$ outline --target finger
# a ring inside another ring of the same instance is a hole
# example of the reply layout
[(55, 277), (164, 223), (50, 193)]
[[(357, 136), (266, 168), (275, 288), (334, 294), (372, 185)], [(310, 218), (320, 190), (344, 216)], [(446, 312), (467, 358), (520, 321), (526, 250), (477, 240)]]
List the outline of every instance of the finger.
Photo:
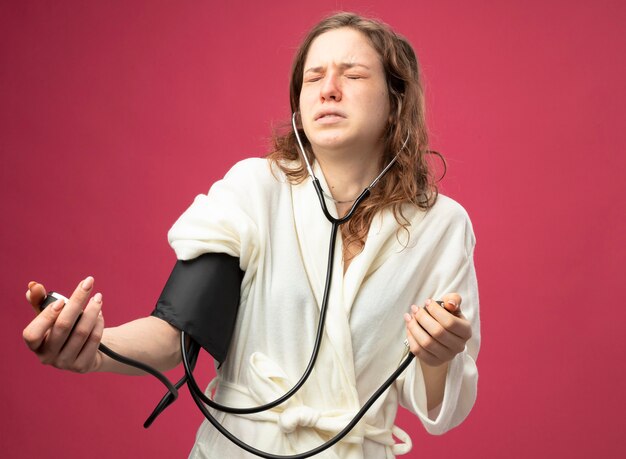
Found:
[[(420, 346), (412, 332), (410, 331), (408, 325), (406, 330), (407, 340), (411, 353), (421, 361), (429, 365), (434, 367), (439, 365), (443, 363), (443, 361), (433, 354), (427, 349)], [(410, 319), (411, 316), (407, 314), (409, 318), (408, 320), (406, 319), (408, 324), (412, 320), (414, 323), (415, 319)]]
[(40, 311), (39, 306), (43, 301), (46, 298), (47, 294), (44, 286), (34, 281), (30, 281), (28, 285), (28, 290), (26, 294), (26, 298), (36, 311), (38, 314)]
[(29, 348), (33, 351), (39, 349), (48, 334), (55, 323), (59, 315), (65, 304), (63, 300), (59, 299), (53, 303), (33, 319), (29, 325), (23, 330), (23, 338)]
[[(445, 327), (454, 321), (454, 317), (434, 302), (427, 300), (427, 304), (422, 308), (415, 307), (413, 312), (417, 322), (423, 330), (439, 343), (449, 349), (456, 349), (464, 344), (460, 337), (451, 332)], [(443, 324), (438, 320), (442, 320)]]
[(32, 304), (31, 299), (31, 295), (30, 290), (27, 290), (25, 294), (27, 300), (37, 315), (40, 311), (40, 309), (39, 307)]
[(409, 314), (404, 314), (404, 321), (406, 325), (406, 341), (412, 354), (416, 355), (419, 350), (419, 345), (415, 339), (415, 338), (409, 329), (409, 324), (413, 321), (414, 323), (415, 319)]
[[(417, 344), (418, 348), (415, 354), (427, 363), (439, 365), (445, 361), (449, 360), (449, 356), (451, 355), (451, 351), (444, 346), (427, 333), (415, 319), (413, 316), (413, 320), (407, 323), (407, 328)], [(424, 352), (419, 352), (421, 348)]]
[(406, 339), (408, 343), (410, 352), (417, 356), (420, 352), (420, 351), (424, 352), (420, 347), (415, 338), (415, 334), (413, 333), (412, 328), (416, 325), (415, 318), (410, 314), (404, 314), (404, 320), (406, 327)]
[(461, 296), (457, 293), (447, 293), (442, 298), (443, 303), (443, 307), (450, 312), (456, 315), (460, 313), (461, 309), (460, 308), (462, 301)]
[(100, 342), (101, 342), (104, 328), (104, 319), (102, 314), (100, 311), (95, 326), (85, 344), (81, 350), (75, 361), (76, 370), (80, 372), (87, 372), (95, 369), (98, 349)]
[(465, 340), (448, 330), (441, 322), (458, 320), (444, 309), (431, 302), (430, 304), (420, 309), (415, 313), (416, 321), (425, 332), (436, 341), (446, 348), (450, 352), (454, 355), (462, 351), (465, 346)]
[(56, 360), (56, 365), (65, 368), (72, 368), (78, 355), (92, 333), (96, 325), (102, 306), (102, 295), (98, 292), (88, 303), (73, 329), (64, 344)]
[(89, 294), (92, 290), (94, 281), (93, 277), (89, 276), (78, 285), (68, 302), (59, 315), (52, 329), (46, 342), (47, 347), (52, 354), (58, 353), (65, 343), (84, 308), (88, 302), (89, 298)]
[(437, 306), (436, 303), (431, 300), (427, 300), (424, 308), (427, 313), (446, 330), (462, 340), (464, 342), (468, 340), (471, 336), (471, 326), (465, 317), (458, 311), (458, 315), (449, 312), (448, 309)]

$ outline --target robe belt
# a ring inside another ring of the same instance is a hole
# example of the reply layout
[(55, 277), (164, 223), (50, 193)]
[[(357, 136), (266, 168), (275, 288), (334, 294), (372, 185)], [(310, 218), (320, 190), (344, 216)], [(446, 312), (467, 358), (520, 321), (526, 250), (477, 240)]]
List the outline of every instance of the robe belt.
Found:
[[(252, 420), (276, 423), (282, 432), (287, 435), (292, 434), (302, 428), (306, 428), (308, 439), (313, 435), (315, 441), (308, 447), (318, 446), (338, 433), (352, 420), (358, 409), (338, 407), (319, 410), (303, 403), (298, 392), (292, 398), (273, 409), (262, 412), (240, 416)], [(266, 357), (257, 353), (251, 358), (252, 370), (248, 375), (252, 377), (250, 389), (241, 385), (225, 381), (218, 377), (214, 378), (209, 385), (206, 392), (209, 397), (216, 391), (216, 401), (231, 406), (257, 406), (275, 399), (291, 387), (290, 383), (282, 377), (277, 378), (277, 374), (284, 375), (284, 372)], [(391, 428), (380, 428), (367, 423), (363, 419), (339, 443), (362, 444), (364, 438), (388, 446), (395, 455), (405, 454), (411, 450), (413, 444), (408, 434), (394, 424)], [(277, 379), (286, 384), (278, 384), (286, 387), (284, 391), (276, 393)], [(393, 436), (400, 440), (400, 444), (395, 442)]]

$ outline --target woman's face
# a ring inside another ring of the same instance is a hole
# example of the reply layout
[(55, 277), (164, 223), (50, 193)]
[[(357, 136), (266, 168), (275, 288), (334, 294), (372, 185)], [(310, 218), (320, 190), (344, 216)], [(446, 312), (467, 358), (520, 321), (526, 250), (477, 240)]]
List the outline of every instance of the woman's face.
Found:
[(300, 111), (303, 127), (315, 154), (354, 153), (376, 157), (381, 157), (383, 150), (383, 135), (386, 129), (389, 117), (389, 99), (385, 76), (380, 57), (365, 35), (358, 31), (350, 28), (342, 28), (327, 32), (319, 36), (312, 42), (305, 60), (302, 89), (300, 95)]

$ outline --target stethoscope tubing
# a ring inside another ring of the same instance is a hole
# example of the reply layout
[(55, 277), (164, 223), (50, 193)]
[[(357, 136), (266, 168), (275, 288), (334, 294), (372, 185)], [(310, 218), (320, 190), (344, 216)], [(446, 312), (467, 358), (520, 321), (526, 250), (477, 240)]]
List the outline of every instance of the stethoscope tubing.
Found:
[(328, 306), (329, 294), (331, 286), (335, 247), (338, 224), (334, 223), (332, 225), (327, 266), (327, 272), (322, 303), (313, 350), (307, 366), (304, 372), (296, 384), (287, 392), (275, 400), (259, 406), (253, 407), (232, 407), (219, 404), (205, 395), (198, 385), (194, 377), (187, 364), (187, 357), (185, 347), (181, 347), (183, 365), (184, 365), (187, 378), (187, 383), (189, 387), (200, 399), (204, 403), (217, 410), (229, 413), (238, 414), (250, 414), (257, 413), (271, 409), (283, 403), (293, 396), (304, 384), (311, 374), (318, 356), (325, 326), (325, 319), (327, 314)]
[[(232, 407), (219, 404), (205, 395), (198, 385), (190, 371), (187, 375), (187, 384), (200, 399), (204, 403), (217, 410), (235, 414), (250, 414), (257, 413), (271, 409), (288, 400), (302, 387), (311, 374), (318, 356), (324, 329), (331, 283), (337, 232), (340, 225), (350, 220), (360, 205), (371, 193), (371, 188), (377, 184), (381, 177), (385, 174), (395, 161), (395, 157), (363, 192), (357, 197), (346, 215), (340, 218), (334, 217), (328, 209), (319, 179), (315, 176), (306, 155), (295, 124), (295, 113), (292, 118), (294, 131), (308, 170), (322, 210), (326, 218), (332, 224), (329, 245), (326, 279), (315, 341), (309, 362), (302, 376), (290, 390), (275, 400), (256, 407)], [(181, 352), (185, 354), (185, 348), (181, 347)]]
[[(136, 368), (153, 376), (161, 382), (166, 387), (168, 391), (166, 395), (144, 424), (144, 427), (148, 427), (154, 420), (158, 414), (178, 398), (178, 390), (184, 382), (182, 378), (178, 383), (173, 385), (166, 376), (154, 368), (142, 362), (123, 355), (116, 352), (101, 342), (98, 346), (98, 350), (112, 359), (128, 366)], [(66, 303), (70, 300), (59, 292), (50, 291), (38, 306), (40, 312), (53, 302), (60, 299)], [(82, 311), (75, 322), (74, 327), (78, 322), (82, 315)], [(192, 362), (195, 364), (195, 357)]]
[[(189, 384), (187, 384), (189, 390), (192, 398), (204, 416), (220, 433), (237, 446), (254, 455), (267, 459), (304, 459), (320, 453), (325, 450), (331, 447), (345, 437), (358, 423), (370, 408), (376, 401), (406, 369), (412, 362), (414, 355), (409, 352), (407, 356), (399, 366), (375, 392), (370, 397), (359, 410), (351, 421), (339, 432), (334, 437), (320, 445), (308, 451), (292, 455), (278, 455), (259, 450), (241, 440), (225, 428), (210, 412), (206, 407), (202, 400)], [(186, 373), (189, 364), (186, 353), (183, 353), (183, 363)], [(181, 349), (185, 349), (185, 333), (181, 331)]]
[(311, 374), (319, 354), (320, 346), (324, 331), (331, 285), (337, 234), (339, 226), (350, 220), (363, 200), (369, 196), (372, 189), (395, 162), (399, 153), (404, 149), (408, 141), (408, 135), (400, 150), (368, 187), (358, 196), (345, 216), (340, 218), (333, 216), (328, 209), (320, 182), (315, 175), (307, 157), (296, 126), (294, 113), (292, 123), (297, 141), (325, 217), (331, 224), (331, 229), (325, 286), (313, 350), (305, 371), (295, 385), (288, 391), (277, 399), (256, 407), (231, 407), (219, 404), (205, 395), (196, 382), (193, 373), (197, 360), (199, 349), (193, 339), (189, 339), (189, 349), (187, 349), (187, 334), (181, 330), (181, 354), (185, 375), (174, 385), (161, 373), (144, 364), (118, 354), (101, 344), (100, 350), (116, 360), (141, 369), (155, 376), (168, 388), (168, 392), (162, 399), (145, 422), (144, 427), (149, 427), (159, 414), (178, 398), (178, 388), (186, 383), (192, 398), (205, 417), (219, 432), (236, 445), (252, 454), (268, 459), (303, 459), (317, 454), (331, 447), (347, 435), (358, 423), (373, 404), (405, 370), (410, 364), (415, 356), (410, 352), (400, 365), (372, 395), (359, 410), (351, 421), (335, 436), (321, 445), (308, 451), (292, 455), (277, 455), (259, 450), (240, 440), (219, 423), (207, 408), (207, 406), (223, 412), (239, 415), (252, 414), (272, 409), (290, 399), (304, 384)]
[[(389, 387), (409, 365), (415, 356), (409, 352), (407, 357), (385, 382), (380, 386), (361, 408), (350, 422), (335, 436), (321, 445), (308, 451), (294, 455), (277, 455), (259, 450), (242, 441), (225, 428), (207, 409), (207, 405), (219, 411), (238, 415), (256, 413), (274, 408), (289, 399), (299, 390), (309, 377), (317, 359), (324, 328), (332, 277), (337, 232), (340, 225), (350, 220), (361, 203), (365, 199), (370, 195), (372, 189), (395, 162), (397, 158), (397, 154), (373, 181), (355, 200), (350, 209), (344, 217), (338, 218), (333, 216), (328, 209), (320, 182), (315, 175), (307, 157), (296, 126), (294, 113), (292, 120), (294, 132), (322, 210), (326, 218), (332, 224), (331, 229), (325, 286), (315, 342), (311, 357), (305, 371), (297, 383), (287, 392), (282, 396), (271, 402), (255, 407), (240, 408), (224, 406), (207, 397), (196, 383), (186, 349), (185, 342), (185, 332), (181, 331), (181, 354), (189, 391), (194, 401), (207, 420), (223, 435), (236, 445), (254, 455), (268, 459), (303, 459), (317, 454), (331, 447), (347, 435), (357, 424), (373, 404)], [(400, 151), (404, 149), (408, 141), (407, 137)]]
[(239, 439), (218, 422), (208, 409), (207, 405), (215, 410), (237, 415), (253, 414), (272, 409), (290, 399), (305, 383), (311, 374), (318, 357), (325, 326), (334, 265), (334, 258), (338, 228), (352, 218), (362, 201), (370, 195), (372, 189), (396, 161), (399, 154), (406, 146), (409, 136), (404, 142), (400, 150), (374, 180), (355, 200), (347, 214), (340, 218), (334, 216), (329, 212), (321, 185), (314, 173), (307, 157), (296, 126), (294, 113), (292, 117), (292, 123), (297, 142), (316, 193), (319, 200), (322, 212), (331, 225), (326, 277), (320, 314), (312, 353), (304, 373), (291, 389), (275, 400), (255, 407), (231, 407), (219, 404), (205, 395), (198, 385), (193, 375), (199, 351), (199, 345), (182, 330), (180, 336), (181, 356), (185, 374), (176, 384), (172, 384), (163, 374), (144, 363), (119, 354), (100, 342), (99, 350), (111, 358), (125, 364), (142, 370), (154, 376), (166, 386), (168, 391), (144, 423), (144, 428), (149, 427), (160, 413), (178, 398), (178, 389), (186, 384), (192, 398), (207, 420), (223, 435), (237, 446), (254, 455), (268, 459), (304, 459), (320, 453), (336, 444), (352, 430), (376, 401), (406, 369), (415, 357), (410, 352), (398, 367), (376, 391), (369, 398), (346, 426), (331, 439), (308, 451), (292, 455), (278, 455), (259, 450)]

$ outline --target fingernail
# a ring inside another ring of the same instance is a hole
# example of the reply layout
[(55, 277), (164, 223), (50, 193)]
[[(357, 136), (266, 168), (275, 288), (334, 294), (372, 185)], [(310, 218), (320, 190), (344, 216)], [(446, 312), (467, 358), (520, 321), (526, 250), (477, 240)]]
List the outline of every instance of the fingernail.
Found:
[(65, 303), (63, 299), (59, 299), (55, 301), (51, 306), (54, 311), (58, 311), (62, 309), (65, 304)]
[(98, 292), (94, 295), (93, 300), (94, 302), (101, 303), (102, 301), (102, 294)]
[(457, 306), (455, 302), (452, 300), (448, 300), (447, 303), (455, 307)]
[(35, 285), (38, 283), (34, 281), (30, 281), (28, 284), (28, 289), (30, 289)]
[(93, 287), (93, 283), (94, 281), (93, 277), (89, 276), (82, 282), (81, 286), (83, 290), (88, 291)]
[(411, 308), (411, 310), (414, 314), (418, 312), (418, 307), (416, 305), (412, 305)]
[(406, 322), (410, 322), (411, 320), (411, 316), (407, 313), (404, 314), (404, 319)]
[(430, 305), (431, 301), (431, 299), (427, 299), (425, 302), (425, 305), (428, 306)]

